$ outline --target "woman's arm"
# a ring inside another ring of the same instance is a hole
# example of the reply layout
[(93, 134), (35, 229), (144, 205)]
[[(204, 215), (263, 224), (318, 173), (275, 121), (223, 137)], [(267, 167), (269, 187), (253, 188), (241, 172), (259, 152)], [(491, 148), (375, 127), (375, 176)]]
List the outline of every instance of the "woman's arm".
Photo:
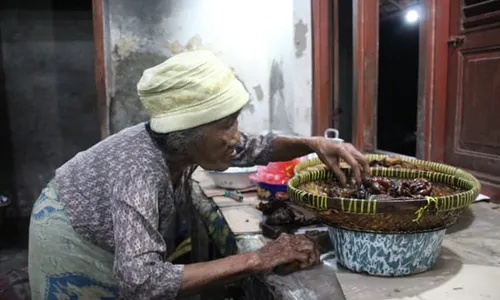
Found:
[[(153, 174), (146, 176), (138, 171), (120, 177), (114, 185), (112, 199), (113, 206), (112, 211), (115, 248), (113, 273), (118, 282), (121, 296), (125, 299), (175, 299), (182, 282), (184, 270), (184, 265), (175, 265), (165, 261), (168, 250), (164, 238), (157, 229), (160, 221), (158, 206), (159, 193), (162, 185), (157, 181), (166, 179), (160, 174)], [(165, 203), (167, 209), (174, 209), (172, 200)]]
[(254, 274), (258, 273), (259, 261), (258, 256), (254, 253), (245, 253), (211, 261), (185, 265), (184, 268), (184, 274), (180, 288), (179, 294), (182, 295), (195, 293), (201, 289), (207, 287), (216, 283), (221, 284), (232, 281)]
[(282, 161), (286, 161), (312, 153), (317, 153), (322, 162), (332, 169), (342, 184), (346, 183), (345, 175), (338, 164), (340, 158), (350, 165), (354, 173), (354, 177), (359, 184), (361, 181), (362, 173), (367, 174), (369, 169), (369, 165), (365, 157), (349, 143), (339, 143), (320, 137), (307, 137), (275, 136), (271, 134), (263, 136), (251, 136), (241, 133), (240, 143), (237, 148), (238, 156), (232, 165), (237, 166), (265, 165), (271, 162)]
[(191, 293), (215, 283), (220, 284), (239, 279), (252, 274), (260, 273), (265, 274), (273, 271), (275, 267), (291, 263), (296, 263), (296, 269), (304, 269), (319, 263), (320, 253), (313, 242), (303, 235), (294, 235), (282, 234), (275, 240), (267, 244), (259, 250), (254, 252), (236, 255), (213, 261), (194, 264), (186, 265), (184, 271), (184, 277), (181, 285), (180, 294)]
[[(196, 292), (209, 285), (238, 279), (252, 274), (269, 271), (277, 265), (297, 261), (305, 268), (317, 262), (319, 257), (313, 244), (307, 238), (286, 236), (271, 243), (258, 252), (237, 255), (213, 261), (186, 265), (175, 265), (165, 260), (167, 252), (164, 238), (157, 229), (159, 223), (158, 200), (158, 191), (162, 190), (162, 177), (157, 174), (146, 176), (139, 171), (128, 174), (120, 180), (121, 184), (117, 184), (113, 189), (113, 222), (115, 245), (114, 274), (118, 281), (121, 294), (125, 299), (174, 299), (180, 294), (186, 294)], [(165, 204), (167, 209), (173, 209), (173, 199)]]
[(270, 162), (282, 161), (286, 161), (315, 152), (310, 145), (311, 141), (318, 138), (299, 137), (277, 136), (271, 133), (264, 135), (250, 135), (240, 131), (240, 140), (236, 147), (237, 157), (232, 164), (234, 166), (243, 166), (266, 165)]
[(271, 160), (273, 148), (273, 141), (276, 136), (270, 133), (266, 135), (248, 135), (244, 132), (240, 132), (240, 139), (236, 146), (237, 157), (233, 160), (232, 165), (238, 167), (246, 167), (258, 165), (267, 165)]

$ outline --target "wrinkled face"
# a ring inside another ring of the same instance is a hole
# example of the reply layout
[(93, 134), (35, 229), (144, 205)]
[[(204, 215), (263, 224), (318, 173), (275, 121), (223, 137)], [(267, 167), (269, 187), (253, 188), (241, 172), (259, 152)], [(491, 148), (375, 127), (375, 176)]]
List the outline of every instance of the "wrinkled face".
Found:
[(235, 147), (240, 138), (237, 119), (240, 112), (238, 112), (230, 116), (202, 127), (202, 139), (199, 144), (197, 151), (190, 153), (196, 164), (206, 170), (223, 171), (231, 166), (231, 161), (235, 159), (236, 155)]

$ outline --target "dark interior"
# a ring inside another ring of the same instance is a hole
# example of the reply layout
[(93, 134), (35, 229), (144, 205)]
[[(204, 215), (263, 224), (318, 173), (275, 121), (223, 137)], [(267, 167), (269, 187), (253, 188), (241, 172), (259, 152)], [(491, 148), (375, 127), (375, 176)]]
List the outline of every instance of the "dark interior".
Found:
[(417, 113), (419, 50), (419, 22), (412, 24), (405, 23), (404, 14), (381, 21), (379, 29), (379, 57), (377, 123), (377, 149), (411, 156), (415, 156), (416, 150)]
[[(66, 1), (58, 0), (2, 0), (0, 4), (0, 142), (2, 154), (0, 158), (0, 194), (8, 197), (12, 202), (6, 213), (8, 218), (0, 228), (3, 243), (18, 243), (25, 244), (27, 239), (26, 226), (30, 214), (32, 203), (36, 200), (42, 189), (54, 175), (55, 169), (77, 153), (97, 142), (100, 138), (95, 105), (94, 50), (91, 0)], [(19, 226), (22, 233), (16, 231)]]

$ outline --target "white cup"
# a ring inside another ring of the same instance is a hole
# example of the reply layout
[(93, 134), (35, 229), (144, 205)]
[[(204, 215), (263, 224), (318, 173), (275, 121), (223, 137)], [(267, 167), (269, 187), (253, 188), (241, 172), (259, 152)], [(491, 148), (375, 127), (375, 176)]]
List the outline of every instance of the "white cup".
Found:
[(343, 139), (339, 138), (339, 132), (337, 129), (329, 128), (327, 129), (326, 129), (324, 133), (324, 137), (328, 139), (339, 143), (343, 143), (344, 141)]

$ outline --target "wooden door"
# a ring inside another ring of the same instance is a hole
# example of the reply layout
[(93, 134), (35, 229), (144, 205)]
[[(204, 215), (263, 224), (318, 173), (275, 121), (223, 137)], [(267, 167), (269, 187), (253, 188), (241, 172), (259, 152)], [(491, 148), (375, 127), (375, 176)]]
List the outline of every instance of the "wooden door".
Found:
[(353, 3), (353, 27), (354, 43), (353, 47), (354, 57), (353, 67), (354, 87), (353, 96), (354, 100), (353, 117), (353, 143), (359, 150), (372, 151), (377, 148), (376, 133), (376, 126), (377, 122), (376, 117), (377, 97), (378, 75), (378, 51), (379, 29), (379, 0), (355, 0)]
[(448, 70), (448, 91), (445, 150), (444, 157), (445, 162), (471, 171), (483, 182), (484, 186), (497, 195), (500, 187), (500, 0), (451, 0), (450, 5), (450, 30)]
[(338, 81), (334, 75), (333, 70), (338, 66), (334, 53), (337, 44), (332, 42), (336, 39), (333, 16), (337, 14), (337, 1), (312, 0), (312, 16), (313, 28), (312, 32), (313, 36), (313, 78), (312, 131), (312, 135), (323, 136), (326, 129), (332, 127), (332, 108), (337, 106), (335, 98), (332, 102), (333, 91)]

